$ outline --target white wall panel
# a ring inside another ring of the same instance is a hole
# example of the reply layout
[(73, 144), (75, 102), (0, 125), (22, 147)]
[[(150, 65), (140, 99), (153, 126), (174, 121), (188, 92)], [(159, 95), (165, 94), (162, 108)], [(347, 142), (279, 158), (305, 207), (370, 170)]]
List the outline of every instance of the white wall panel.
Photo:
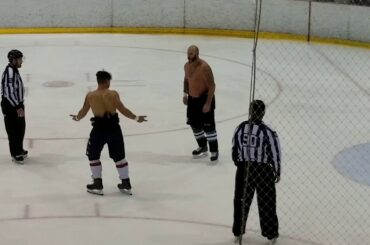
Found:
[(145, 27), (184, 27), (184, 0), (114, 0), (114, 16), (114, 26)]
[[(158, 27), (193, 28), (227, 29), (240, 30), (252, 30), (254, 26), (254, 20), (255, 0), (250, 0), (0, 0), (0, 28), (25, 27)], [(312, 10), (312, 35), (326, 37), (365, 41), (370, 42), (370, 7), (365, 7), (314, 2)], [(307, 35), (308, 17), (308, 1), (282, 0), (263, 0), (261, 31), (298, 34)]]

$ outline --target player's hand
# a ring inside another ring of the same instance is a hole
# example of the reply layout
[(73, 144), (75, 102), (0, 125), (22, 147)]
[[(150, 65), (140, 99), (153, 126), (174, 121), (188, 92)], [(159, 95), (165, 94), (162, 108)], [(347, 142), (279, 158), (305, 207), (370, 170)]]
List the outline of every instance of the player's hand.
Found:
[(278, 183), (280, 180), (280, 176), (276, 176), (275, 179), (275, 183)]
[(77, 121), (79, 121), (78, 117), (76, 116), (78, 115), (73, 115), (71, 114), (68, 116), (72, 117), (72, 120)]
[(188, 97), (189, 96), (185, 95), (183, 97), (183, 104), (186, 105), (188, 104)]
[(137, 116), (135, 119), (136, 121), (140, 123), (143, 122), (147, 121), (146, 117), (148, 116)]
[(18, 110), (17, 108), (17, 116), (20, 117), (24, 117), (25, 116), (24, 109), (23, 108), (19, 108)]
[(203, 113), (208, 113), (210, 111), (211, 107), (211, 105), (207, 103), (205, 105), (204, 103), (203, 110), (202, 109)]

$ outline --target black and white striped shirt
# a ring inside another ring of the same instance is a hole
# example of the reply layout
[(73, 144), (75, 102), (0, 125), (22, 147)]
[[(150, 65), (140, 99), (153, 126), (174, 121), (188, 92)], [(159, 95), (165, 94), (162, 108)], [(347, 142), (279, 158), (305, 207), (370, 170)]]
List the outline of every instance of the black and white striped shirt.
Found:
[(17, 68), (8, 65), (5, 69), (2, 76), (1, 87), (1, 95), (2, 97), (7, 99), (13, 107), (18, 108), (23, 104), (24, 98), (24, 93), (25, 91), (22, 79)]
[(249, 121), (245, 121), (239, 125), (236, 129), (233, 137), (232, 150), (232, 158), (236, 165), (239, 163), (248, 162), (263, 164), (270, 164), (272, 165), (277, 176), (280, 176), (281, 168), (281, 151), (278, 136), (275, 131), (261, 121), (257, 122), (250, 123)]

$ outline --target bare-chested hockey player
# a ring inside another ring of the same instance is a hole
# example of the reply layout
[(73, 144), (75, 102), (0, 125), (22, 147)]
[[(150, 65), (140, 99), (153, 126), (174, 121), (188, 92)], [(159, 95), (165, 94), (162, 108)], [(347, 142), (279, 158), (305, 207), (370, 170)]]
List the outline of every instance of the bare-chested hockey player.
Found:
[(215, 86), (214, 77), (210, 66), (203, 60), (199, 58), (199, 50), (197, 46), (191, 45), (187, 51), (188, 62), (185, 65), (184, 70), (185, 70), (183, 103), (187, 106), (187, 122), (191, 127), (195, 138), (199, 147), (192, 152), (193, 157), (197, 157), (208, 152), (207, 142), (208, 140), (209, 148), (211, 155), (210, 159), (212, 163), (218, 160), (218, 145), (214, 114), (215, 106)]
[(106, 71), (98, 71), (96, 75), (98, 86), (96, 90), (89, 92), (86, 96), (83, 106), (77, 115), (70, 115), (74, 121), (78, 121), (85, 117), (91, 107), (94, 116), (91, 121), (93, 127), (91, 131), (87, 147), (86, 154), (90, 162), (90, 168), (92, 173), (93, 183), (87, 185), (87, 192), (99, 195), (103, 195), (102, 171), (102, 167), (100, 159), (101, 152), (105, 144), (108, 144), (109, 156), (114, 160), (121, 182), (117, 186), (119, 190), (125, 193), (131, 194), (131, 186), (128, 169), (128, 163), (125, 157), (125, 152), (123, 136), (119, 122), (117, 110), (123, 115), (140, 123), (146, 121), (146, 116), (137, 116), (122, 104), (119, 95), (116, 90), (110, 90), (111, 74)]

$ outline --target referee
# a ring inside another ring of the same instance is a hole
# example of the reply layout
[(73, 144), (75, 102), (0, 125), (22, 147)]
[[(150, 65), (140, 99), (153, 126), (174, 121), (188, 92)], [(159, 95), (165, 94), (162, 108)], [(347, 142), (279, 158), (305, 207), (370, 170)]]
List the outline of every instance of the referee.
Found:
[(25, 89), (20, 75), (18, 69), (22, 66), (23, 60), (23, 55), (21, 51), (17, 50), (11, 50), (8, 54), (9, 63), (6, 67), (4, 72), (3, 72), (1, 84), (1, 106), (4, 117), (5, 126), (9, 142), (10, 153), (14, 162), (22, 164), (27, 155), (28, 152), (23, 149), (23, 143), (26, 124), (25, 124), (24, 99), (24, 95)]
[[(240, 124), (236, 129), (233, 137), (232, 150), (232, 158), (234, 163), (237, 167), (235, 182), (234, 203), (234, 213), (233, 226), (232, 230), (235, 237), (235, 242), (239, 241), (244, 233), (248, 215), (255, 191), (257, 192), (257, 200), (262, 236), (266, 237), (271, 244), (275, 243), (279, 235), (278, 230), (278, 219), (276, 211), (276, 194), (275, 183), (279, 182), (281, 169), (280, 163), (281, 161), (281, 151), (278, 137), (275, 131), (265, 124), (262, 120), (265, 113), (265, 105), (263, 101), (259, 100), (253, 100), (250, 105), (250, 119)], [(242, 211), (244, 191), (245, 193), (244, 209)], [(244, 219), (241, 217), (244, 213)]]

